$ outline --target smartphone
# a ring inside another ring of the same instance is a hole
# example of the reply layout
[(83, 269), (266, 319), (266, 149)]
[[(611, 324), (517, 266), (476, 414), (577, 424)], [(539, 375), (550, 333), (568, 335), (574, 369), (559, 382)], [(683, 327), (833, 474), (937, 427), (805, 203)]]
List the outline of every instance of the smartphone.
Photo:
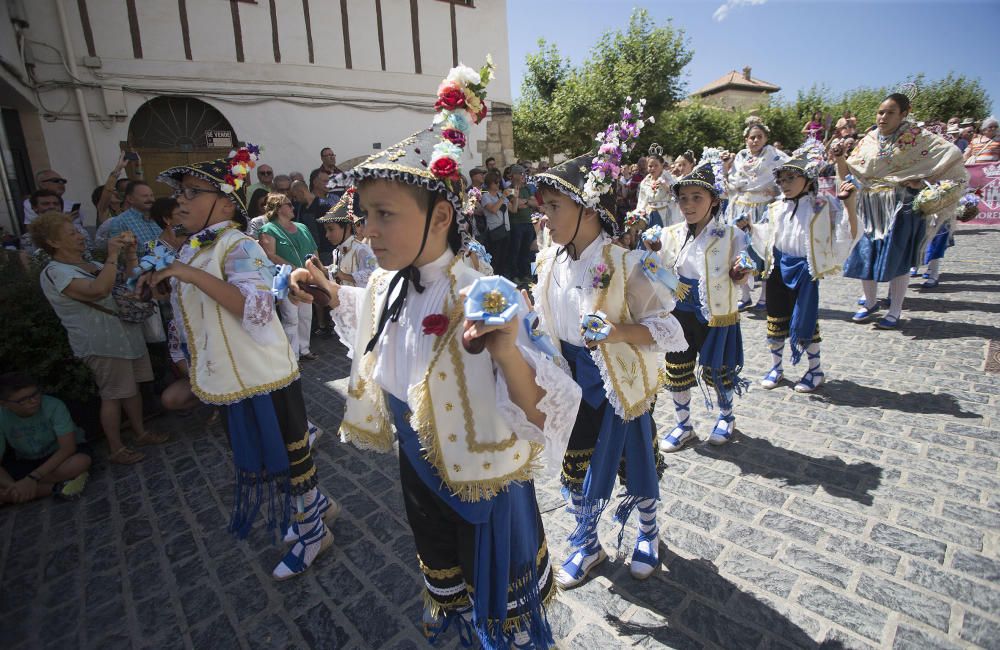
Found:
[(138, 161), (139, 159), (138, 154), (135, 152), (125, 152), (124, 159), (127, 161)]
[(82, 203), (74, 203), (71, 208), (71, 212), (77, 212), (80, 210), (81, 204)]

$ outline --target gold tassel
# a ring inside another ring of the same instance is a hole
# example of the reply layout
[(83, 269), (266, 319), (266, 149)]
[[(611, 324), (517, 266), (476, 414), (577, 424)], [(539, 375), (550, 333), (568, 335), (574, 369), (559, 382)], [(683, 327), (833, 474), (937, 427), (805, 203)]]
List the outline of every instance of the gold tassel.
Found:
[(712, 315), (708, 323), (709, 327), (723, 327), (738, 324), (740, 316), (738, 311), (730, 314), (718, 316)]

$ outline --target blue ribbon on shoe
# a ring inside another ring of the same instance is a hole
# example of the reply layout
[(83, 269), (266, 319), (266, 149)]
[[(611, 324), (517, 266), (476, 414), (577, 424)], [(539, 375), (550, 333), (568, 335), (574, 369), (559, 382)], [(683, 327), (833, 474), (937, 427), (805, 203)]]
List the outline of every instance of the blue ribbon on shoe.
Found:
[(276, 267), (276, 272), (273, 278), (271, 292), (276, 300), (286, 299), (289, 293), (290, 277), (293, 267), (290, 265), (283, 264)]
[(604, 340), (609, 336), (611, 329), (611, 325), (607, 320), (607, 315), (603, 312), (599, 311), (584, 316), (581, 321), (581, 334), (585, 340), (597, 342)]
[(509, 280), (501, 276), (485, 276), (477, 279), (470, 288), (469, 293), (464, 304), (464, 314), (466, 319), (472, 321), (482, 321), (487, 325), (502, 325), (510, 322), (516, 315), (520, 307), (520, 296), (515, 285)]
[(679, 278), (672, 270), (665, 267), (661, 264), (659, 256), (654, 251), (647, 251), (641, 259), (641, 267), (643, 272), (651, 281), (660, 283), (667, 287), (670, 291), (675, 293), (679, 282)]
[(130, 291), (134, 291), (138, 280), (145, 273), (164, 270), (170, 266), (176, 259), (175, 253), (162, 243), (158, 243), (149, 248), (149, 252), (141, 257), (137, 265), (133, 270), (132, 276), (126, 280), (126, 285)]
[(551, 340), (547, 335), (538, 328), (539, 320), (536, 311), (531, 311), (524, 317), (523, 321), (525, 330), (532, 343), (539, 351), (553, 359), (558, 353)]

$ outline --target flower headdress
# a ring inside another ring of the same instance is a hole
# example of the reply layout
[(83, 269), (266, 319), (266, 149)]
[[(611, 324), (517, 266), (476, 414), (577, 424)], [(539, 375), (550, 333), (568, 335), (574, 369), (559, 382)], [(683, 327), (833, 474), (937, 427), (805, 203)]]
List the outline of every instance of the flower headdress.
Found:
[(164, 170), (157, 177), (157, 181), (179, 190), (184, 176), (189, 175), (210, 183), (217, 188), (233, 202), (237, 210), (238, 216), (245, 223), (248, 217), (246, 189), (250, 186), (246, 181), (257, 162), (263, 149), (249, 142), (244, 146), (232, 150), (226, 158), (181, 165)]
[(711, 148), (705, 147), (699, 161), (699, 167), (708, 164), (712, 171), (716, 194), (720, 197), (724, 192), (723, 181), (724, 177), (723, 164), (721, 157), (721, 151), (717, 148)]
[(825, 147), (816, 138), (810, 137), (805, 143), (793, 152), (791, 158), (773, 170), (775, 179), (782, 170), (787, 170), (801, 175), (811, 181), (817, 178), (821, 169), (825, 163)]
[(456, 179), (460, 177), (461, 156), (466, 146), (471, 126), (480, 122), (487, 115), (486, 96), (486, 87), (491, 79), (495, 68), (491, 56), (487, 55), (486, 62), (479, 72), (461, 64), (453, 68), (438, 87), (435, 108), (437, 112), (433, 123), (440, 126), (440, 142), (434, 146), (434, 151), (431, 157), (430, 172), (439, 178)]
[[(593, 159), (583, 188), (582, 197), (585, 206), (595, 208), (600, 197), (610, 191), (621, 173), (621, 163), (625, 154), (631, 151), (645, 123), (642, 117), (646, 100), (642, 98), (632, 106), (626, 105), (621, 112), (621, 119), (608, 125), (602, 133), (598, 133), (595, 139), (599, 144), (597, 154)], [(655, 122), (655, 118), (651, 116), (647, 120), (651, 123)], [(632, 102), (631, 97), (627, 97), (626, 102)]]

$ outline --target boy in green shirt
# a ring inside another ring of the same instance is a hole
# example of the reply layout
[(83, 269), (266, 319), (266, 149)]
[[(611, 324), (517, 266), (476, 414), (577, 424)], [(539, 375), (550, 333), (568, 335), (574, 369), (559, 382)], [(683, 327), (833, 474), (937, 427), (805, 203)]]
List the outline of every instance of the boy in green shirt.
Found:
[(53, 494), (70, 500), (79, 496), (87, 480), (91, 457), (85, 447), (82, 433), (73, 422), (65, 405), (57, 398), (42, 394), (37, 382), (25, 373), (14, 372), (0, 375), (0, 455), (3, 459), (0, 471), (0, 504), (21, 503)]

